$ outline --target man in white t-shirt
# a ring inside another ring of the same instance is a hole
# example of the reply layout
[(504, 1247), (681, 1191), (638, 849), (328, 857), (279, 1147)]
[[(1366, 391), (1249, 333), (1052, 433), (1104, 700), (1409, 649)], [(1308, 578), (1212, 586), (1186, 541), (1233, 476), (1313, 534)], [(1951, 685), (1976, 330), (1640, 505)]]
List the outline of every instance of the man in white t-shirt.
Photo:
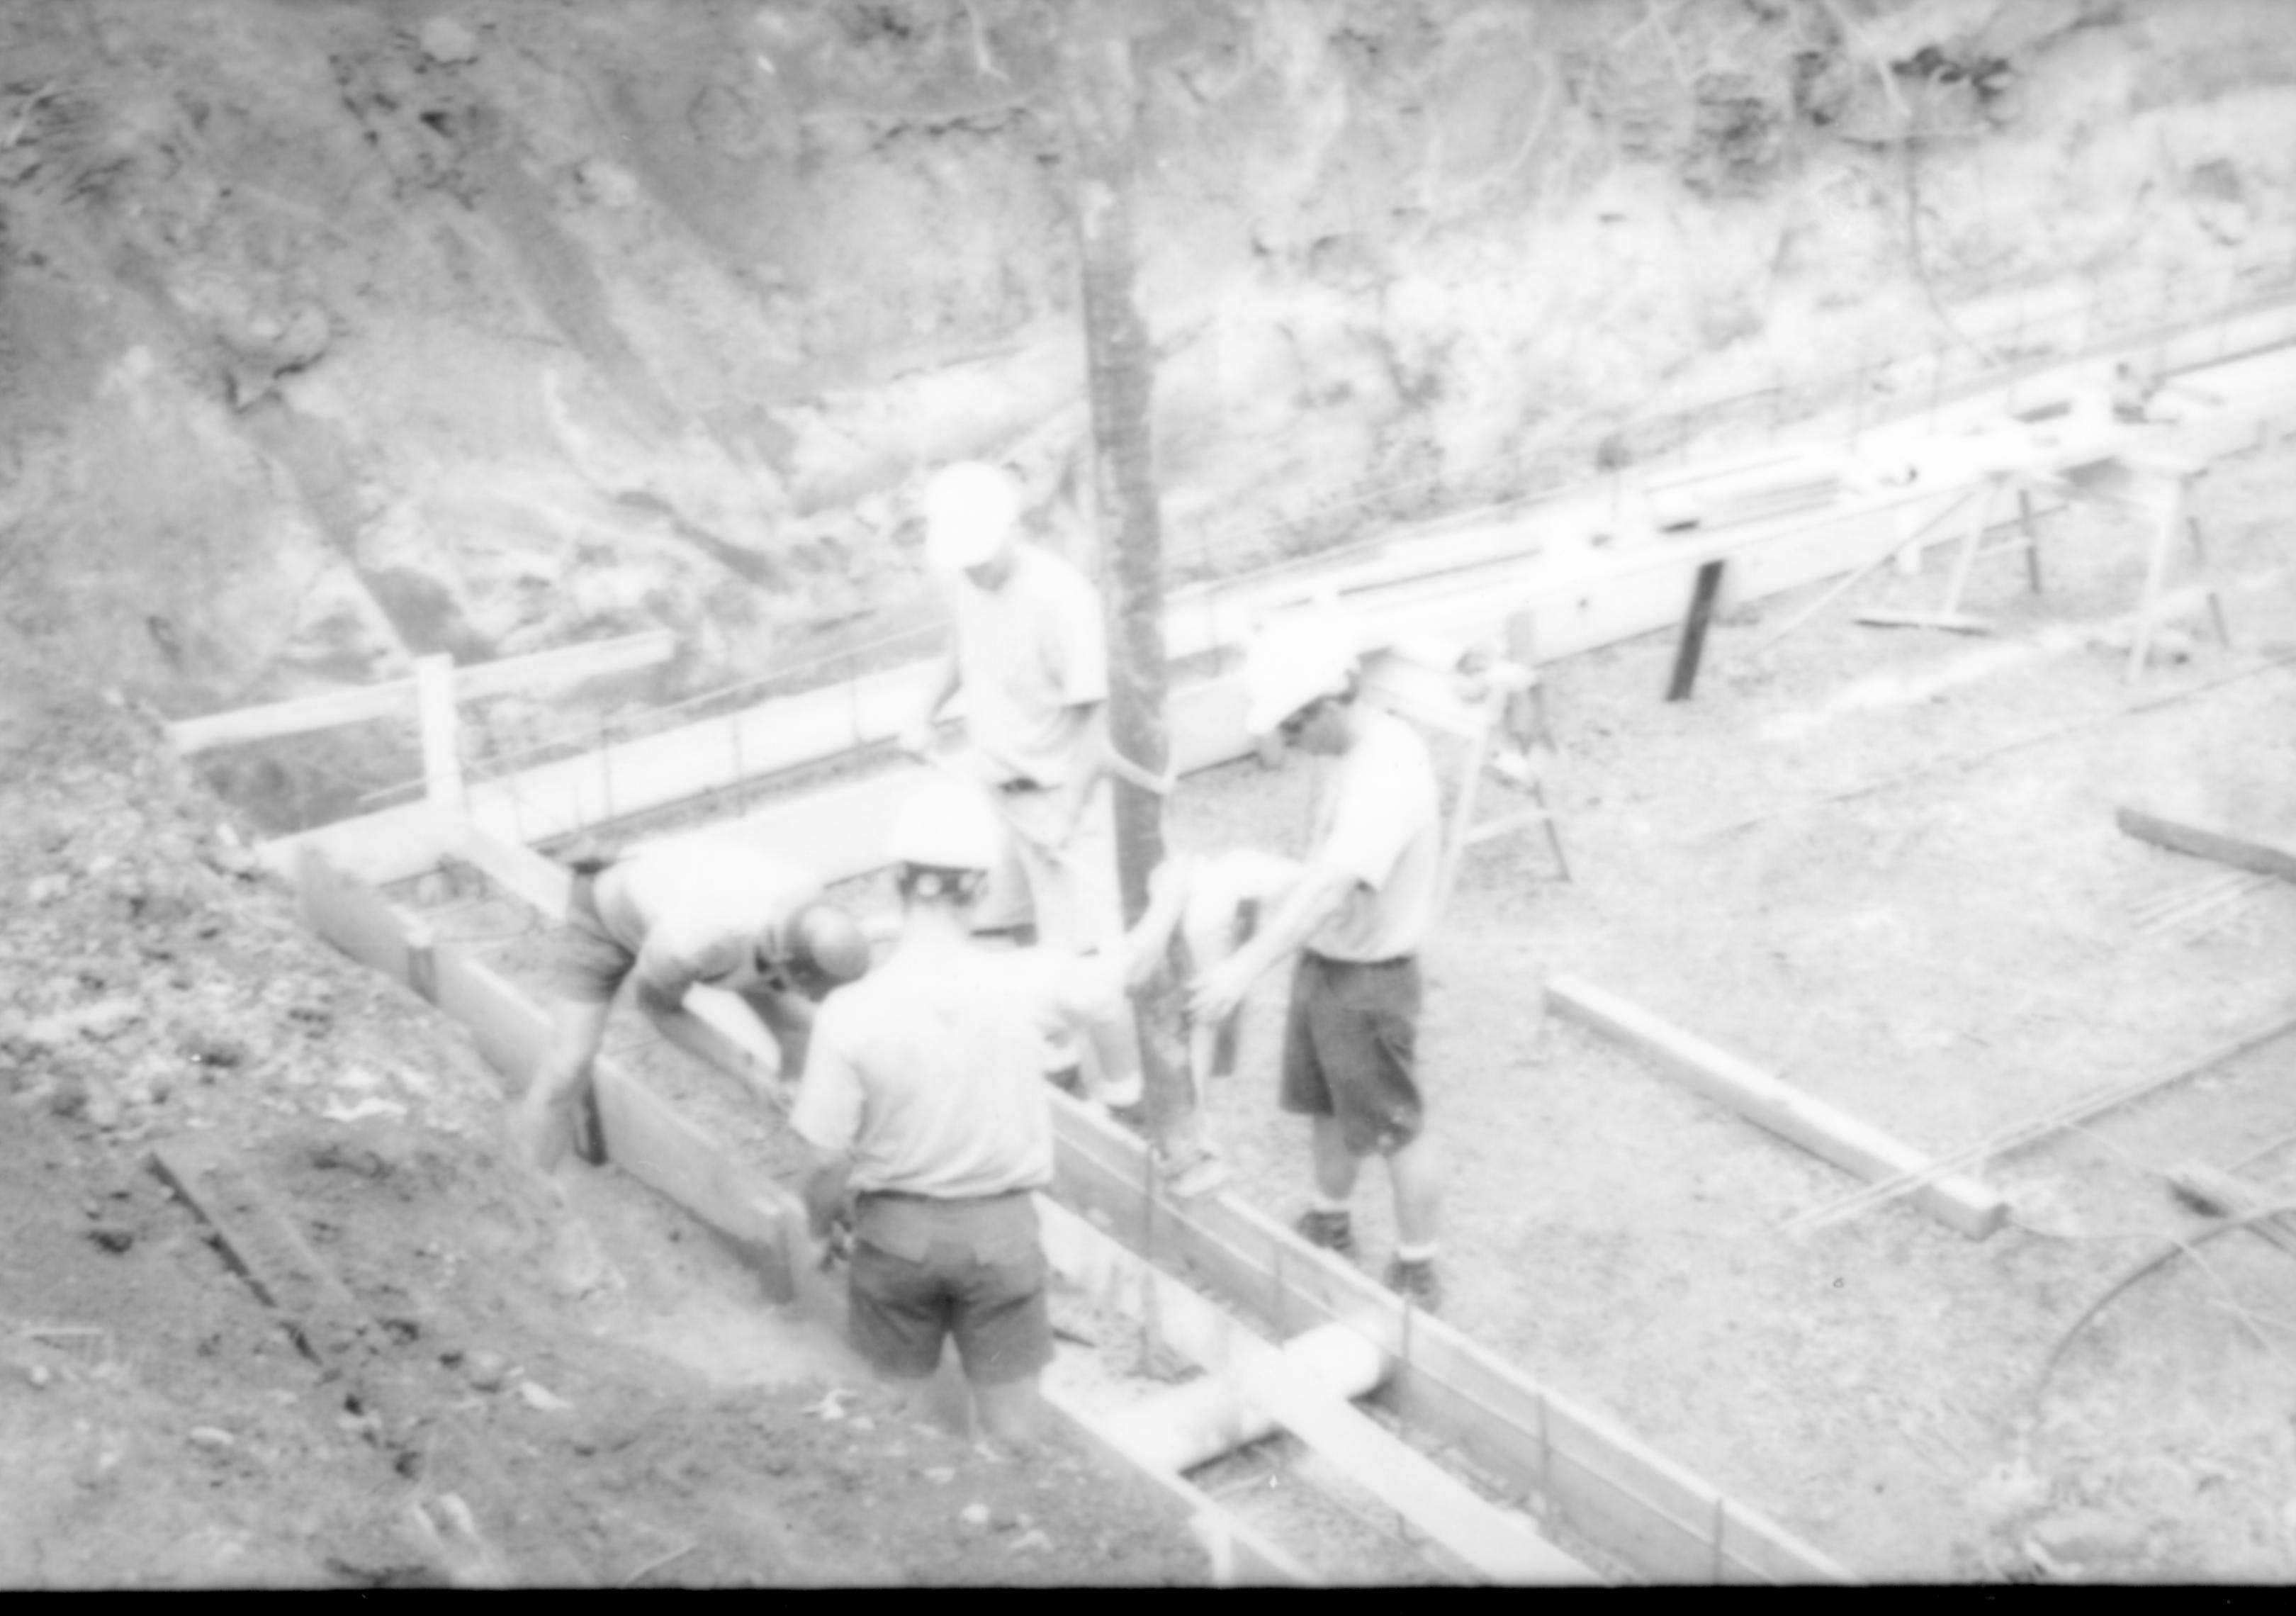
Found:
[(712, 1047), (685, 1001), (690, 988), (701, 983), (734, 992), (771, 1034), (785, 1074), (800, 1070), (816, 1001), (868, 970), (870, 950), (857, 922), (824, 900), (821, 884), (802, 871), (738, 841), (699, 835), (665, 842), (611, 861), (578, 868), (557, 964), (557, 997), (546, 1054), (512, 1114), (512, 1143), (529, 1166), (547, 1176), (563, 1161), (616, 995), (626, 980), (634, 982), (636, 1005), (669, 1042), (709, 1064)]
[(1423, 988), (1417, 956), (1434, 920), (1441, 844), (1439, 796), (1424, 741), (1396, 716), (1358, 701), (1355, 651), (1338, 624), (1310, 619), (1275, 627), (1251, 648), (1246, 662), (1247, 728), (1332, 759), (1303, 872), (1253, 937), (1193, 984), (1189, 1007), (1201, 1022), (1212, 1025), (1234, 1012), (1255, 979), (1297, 949), (1283, 1056), (1281, 1105), (1311, 1118), (1316, 1197), (1296, 1227), (1311, 1243), (1344, 1252), (1354, 1248), (1348, 1204), (1365, 1156), (1386, 1158), (1399, 1241), (1386, 1282), (1416, 1305), (1433, 1312), (1442, 1302), (1435, 1266), (1441, 1189), (1439, 1160), (1426, 1135), (1415, 1050)]
[[(922, 708), (901, 738), (905, 750), (933, 761), (933, 726), (942, 709), (961, 692), (965, 709), (966, 745), (940, 766), (980, 783), (1005, 831), (999, 863), (974, 911), (975, 928), (1078, 954), (1111, 948), (1123, 931), (1105, 763), (1104, 718), (1108, 671), (1103, 605), (1096, 587), (1062, 557), (1021, 539), (1022, 496), (1018, 480), (1001, 466), (960, 462), (934, 474), (925, 491), (928, 561), (947, 582), (955, 634)], [(1137, 1059), (1095, 1039), (1097, 1099), (1118, 1108), (1139, 1103)], [(1109, 1038), (1133, 1038), (1128, 1017)]]

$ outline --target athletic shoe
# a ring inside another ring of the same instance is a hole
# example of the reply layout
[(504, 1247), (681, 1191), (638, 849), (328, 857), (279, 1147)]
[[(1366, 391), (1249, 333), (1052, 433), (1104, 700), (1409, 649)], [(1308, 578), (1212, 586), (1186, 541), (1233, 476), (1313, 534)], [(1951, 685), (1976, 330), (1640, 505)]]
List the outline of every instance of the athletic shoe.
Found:
[(1310, 1244), (1344, 1255), (1351, 1253), (1355, 1248), (1349, 1214), (1344, 1210), (1333, 1212), (1311, 1210), (1302, 1214), (1294, 1226), (1295, 1231)]
[(1392, 1259), (1386, 1271), (1385, 1284), (1419, 1310), (1431, 1314), (1439, 1313), (1443, 1299), (1442, 1287), (1432, 1259), (1413, 1261), (1398, 1258)]

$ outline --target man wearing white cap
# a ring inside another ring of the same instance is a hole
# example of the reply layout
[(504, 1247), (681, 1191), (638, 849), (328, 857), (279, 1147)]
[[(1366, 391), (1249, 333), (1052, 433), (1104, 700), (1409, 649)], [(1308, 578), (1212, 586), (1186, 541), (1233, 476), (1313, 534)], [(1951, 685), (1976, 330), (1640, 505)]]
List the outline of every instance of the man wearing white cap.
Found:
[(1442, 1300), (1435, 1267), (1441, 1185), (1439, 1162), (1427, 1134), (1414, 1048), (1423, 992), (1417, 955), (1434, 921), (1440, 850), (1439, 800), (1430, 755), (1418, 733), (1395, 716), (1357, 701), (1357, 652), (1339, 622), (1314, 617), (1277, 624), (1250, 649), (1244, 669), (1248, 731), (1332, 759), (1304, 870), (1257, 934), (1226, 959), (1201, 972), (1191, 990), (1190, 1009), (1203, 1025), (1231, 1015), (1258, 977), (1298, 949), (1285, 1038), (1280, 1104), (1311, 1120), (1316, 1197), (1296, 1227), (1310, 1243), (1345, 1253), (1355, 1245), (1348, 1207), (1364, 1158), (1378, 1153), (1388, 1161), (1398, 1243), (1386, 1282), (1418, 1307), (1435, 1311)]
[[(967, 747), (947, 765), (980, 782), (1008, 833), (1004, 855), (972, 920), (978, 931), (1009, 931), (1054, 948), (1079, 953), (1111, 947), (1122, 932), (1109, 798), (1100, 783), (1105, 772), (1103, 713), (1109, 685), (1102, 601), (1095, 587), (1063, 557), (1021, 539), (1023, 495), (1016, 477), (1001, 467), (971, 461), (936, 472), (924, 491), (928, 562), (949, 584), (955, 636), (920, 712), (900, 738), (906, 751), (932, 759), (934, 721), (960, 690), (965, 703)], [(1133, 1074), (1098, 1096), (1116, 1107), (1137, 1103), (1136, 1060), (1103, 1056), (1103, 1075)]]

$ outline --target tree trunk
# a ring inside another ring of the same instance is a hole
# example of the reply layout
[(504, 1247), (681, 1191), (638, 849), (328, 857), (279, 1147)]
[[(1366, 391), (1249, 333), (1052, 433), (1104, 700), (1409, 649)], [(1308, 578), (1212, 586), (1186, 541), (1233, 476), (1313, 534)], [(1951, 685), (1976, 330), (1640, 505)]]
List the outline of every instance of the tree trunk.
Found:
[[(1152, 351), (1134, 291), (1132, 189), (1137, 90), (1120, 6), (1086, 2), (1070, 13), (1063, 39), (1062, 84), (1075, 178), (1072, 203), (1078, 242), (1094, 449), (1094, 489), (1110, 653), (1108, 730), (1113, 750), (1154, 775), (1164, 775), (1168, 755), (1161, 541), (1152, 441)], [(1134, 997), (1149, 1129), (1170, 1190), (1196, 1194), (1216, 1186), (1226, 1174), (1205, 1137), (1187, 1058), (1180, 943), (1176, 939), (1162, 968)], [(1146, 906), (1150, 874), (1164, 856), (1160, 798), (1128, 780), (1114, 781), (1119, 872), (1127, 924), (1136, 923)]]

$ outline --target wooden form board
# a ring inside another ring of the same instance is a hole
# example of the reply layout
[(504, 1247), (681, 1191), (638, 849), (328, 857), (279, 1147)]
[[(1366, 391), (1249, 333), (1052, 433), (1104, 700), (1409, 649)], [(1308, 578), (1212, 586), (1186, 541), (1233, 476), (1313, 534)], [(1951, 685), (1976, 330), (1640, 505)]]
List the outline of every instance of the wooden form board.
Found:
[(1324, 1325), (1344, 1322), (1396, 1359), (1387, 1394), (1394, 1407), (1423, 1432), (1450, 1444), (1499, 1481), (1504, 1491), (1545, 1497), (1570, 1528), (1639, 1576), (1659, 1583), (1850, 1583), (1849, 1570), (1651, 1449), (1611, 1418), (1542, 1385), (1441, 1321), (1405, 1308), (1399, 1299), (1341, 1259), (1308, 1245), (1234, 1195), (1224, 1193), (1176, 1204), (1162, 1193), (1141, 1141), (1063, 1095), (1054, 1093), (1057, 1196), (1156, 1266), (1189, 1276), (1281, 1340)]
[(2175, 817), (2126, 805), (2116, 811), (2116, 824), (2126, 834), (2159, 846), (2257, 874), (2296, 882), (2296, 838), (2268, 838), (2186, 818)]
[(1493, 1505), (1327, 1388), (1278, 1347), (1061, 1206), (1046, 1200), (1040, 1208), (1046, 1254), (1054, 1268), (1107, 1304), (1152, 1318), (1163, 1339), (1209, 1373), (1232, 1380), (1243, 1400), (1263, 1406), (1275, 1420), (1398, 1513), (1464, 1566), (1471, 1579), (1501, 1584), (1593, 1585), (1603, 1580), (1589, 1568), (1538, 1536), (1527, 1518)]
[[(767, 1175), (736, 1161), (701, 1128), (638, 1079), (603, 1056), (593, 1069), (610, 1157), (616, 1164), (734, 1244), (758, 1267), (771, 1294), (822, 1314), (832, 1307), (797, 1234), (806, 1216), (797, 1199)], [(432, 971), (438, 1007), (470, 1029), (486, 1057), (515, 1094), (541, 1056), (548, 1026), (546, 1016), (498, 975), (457, 951), (430, 946), (422, 923), (308, 849), (300, 860), (302, 914), (313, 931), (349, 955), (412, 989)], [(1138, 1466), (1093, 1416), (1069, 1399), (1048, 1399), (1081, 1448), (1143, 1485), (1145, 1496), (1195, 1536), (1211, 1559), (1215, 1582), (1232, 1584), (1312, 1584), (1316, 1579), (1295, 1561), (1184, 1480)]]
[[(316, 696), (185, 719), (168, 726), (168, 735), (179, 752), (188, 755), (225, 745), (311, 732), (376, 718), (414, 717), (417, 681), (407, 677)], [(658, 630), (610, 640), (457, 669), (453, 685), (457, 699), (472, 699), (658, 665), (674, 659), (678, 641), (670, 631)]]
[[(1543, 661), (1674, 627), (1700, 565), (1729, 559), (1723, 611), (1841, 572), (1904, 544), (1906, 534), (1964, 496), (1983, 468), (1951, 472), (1948, 455), (1917, 490), (1848, 500), (1832, 509), (1602, 553), (1557, 542), (1553, 523), (1583, 521), (1585, 500), (1472, 538), (1481, 559), (1432, 578), (1410, 573), (1411, 557), (1398, 554), (1393, 587), (1350, 596), (1349, 605), (1393, 635), (1426, 634), (1498, 641), (1507, 620), (1529, 616)], [(663, 806), (775, 767), (825, 759), (887, 734), (927, 670), (921, 665), (871, 677), (856, 686), (766, 703), (746, 713), (619, 745), (611, 753), (470, 784), (470, 816), (478, 825), (509, 841), (540, 841), (605, 818)], [(811, 862), (833, 880), (871, 869), (898, 788), (863, 780), (753, 815), (755, 833)], [(2226, 367), (2236, 406), (2173, 427), (2114, 428), (2098, 445), (2203, 449), (2244, 443), (2259, 412), (2287, 411), (2296, 381), (2296, 355), (2265, 355)], [(1312, 570), (1209, 595), (1177, 595), (1168, 610), (1168, 644), (1175, 659), (1238, 643), (1258, 614), (1316, 595), (1323, 586)], [(1184, 774), (1250, 756), (1240, 679), (1228, 674), (1175, 689), (1168, 715), (1173, 765)], [(303, 835), (370, 882), (392, 882), (433, 868), (439, 847), (419, 805)], [(1997, 401), (1953, 431), (2001, 419)], [(1909, 444), (1931, 444), (1911, 422), (1898, 430)], [(2054, 499), (2037, 494), (2033, 516), (2054, 510)]]
[[(1549, 980), (1546, 999), (1551, 1011), (1620, 1040), (1657, 1061), (1700, 1093), (1851, 1173), (1873, 1180), (1927, 1172), (1931, 1164), (1923, 1153), (1745, 1061), (1675, 1027), (1617, 995), (1566, 975)], [(1925, 1182), (1911, 1197), (1932, 1215), (1971, 1238), (1983, 1239), (2005, 1221), (2007, 1203), (1997, 1193), (1964, 1174), (1940, 1174)]]

